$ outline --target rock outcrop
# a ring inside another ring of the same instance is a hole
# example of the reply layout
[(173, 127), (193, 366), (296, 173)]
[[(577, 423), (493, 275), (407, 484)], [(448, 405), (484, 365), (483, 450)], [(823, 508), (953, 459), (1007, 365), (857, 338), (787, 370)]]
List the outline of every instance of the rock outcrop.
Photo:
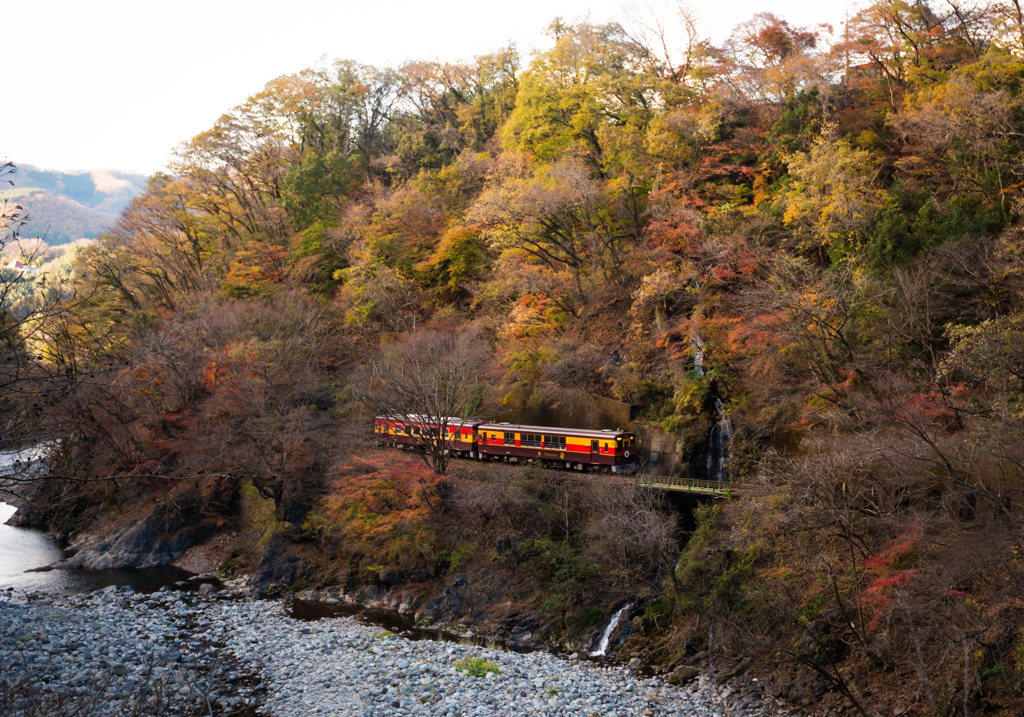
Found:
[(196, 490), (177, 495), (172, 507), (165, 503), (157, 504), (141, 514), (137, 512), (124, 520), (110, 530), (82, 535), (71, 545), (78, 550), (72, 557), (54, 564), (53, 568), (76, 569), (143, 568), (168, 565), (189, 548), (229, 526), (226, 517), (204, 510), (203, 495)]

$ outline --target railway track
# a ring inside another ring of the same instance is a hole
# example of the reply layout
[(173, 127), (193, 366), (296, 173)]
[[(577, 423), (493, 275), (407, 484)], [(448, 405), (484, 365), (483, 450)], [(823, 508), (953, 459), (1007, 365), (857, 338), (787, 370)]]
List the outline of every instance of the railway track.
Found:
[[(727, 497), (735, 495), (741, 487), (737, 484), (729, 482), (673, 476), (642, 474), (631, 476), (585, 472), (549, 467), (545, 471), (567, 478), (589, 482), (596, 481), (604, 483), (611, 482), (624, 485), (629, 483), (660, 490)], [(473, 473), (472, 468), (485, 468), (489, 471), (518, 471), (525, 467), (525, 464), (513, 464), (501, 462), (487, 462), (482, 465), (478, 462), (455, 458), (451, 467), (469, 468), (468, 473)], [(458, 475), (464, 471), (457, 470), (453, 473)], [(461, 477), (472, 479), (468, 474)]]

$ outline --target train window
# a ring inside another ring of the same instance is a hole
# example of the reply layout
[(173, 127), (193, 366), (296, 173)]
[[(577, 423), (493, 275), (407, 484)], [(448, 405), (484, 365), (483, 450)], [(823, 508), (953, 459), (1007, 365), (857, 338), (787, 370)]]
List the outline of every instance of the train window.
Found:
[(544, 447), (553, 450), (566, 450), (566, 441), (565, 437), (557, 436), (544, 436)]
[(515, 446), (515, 433), (504, 432), (503, 444), (506, 446)]
[(541, 447), (541, 436), (536, 434), (521, 434), (521, 446), (536, 447)]

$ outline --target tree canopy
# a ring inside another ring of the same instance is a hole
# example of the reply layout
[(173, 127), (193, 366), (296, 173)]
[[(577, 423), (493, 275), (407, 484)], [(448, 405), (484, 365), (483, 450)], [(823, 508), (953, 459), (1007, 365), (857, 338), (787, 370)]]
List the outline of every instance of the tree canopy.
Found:
[[(678, 438), (684, 470), (703, 478), (712, 431), (725, 414), (735, 426), (729, 473), (764, 488), (748, 513), (704, 518), (734, 521), (729, 551), (693, 548), (676, 572), (674, 605), (703, 605), (740, 633), (754, 624), (796, 630), (774, 638), (782, 655), (825, 623), (863, 659), (823, 668), (810, 653), (796, 655), (858, 700), (851, 675), (864, 665), (906, 661), (908, 642), (883, 629), (922, 611), (933, 617), (918, 626), (931, 652), (904, 674), (944, 671), (947, 696), (989, 687), (968, 669), (966, 688), (944, 641), (1024, 675), (1021, 632), (1005, 607), (1024, 600), (1017, 557), (1024, 520), (1024, 429), (1018, 354), (1024, 313), (1021, 224), (1024, 207), (1024, 22), (1017, 3), (877, 0), (856, 11), (844, 27), (799, 26), (766, 11), (740, 23), (721, 45), (702, 35), (691, 9), (618, 23), (554, 20), (547, 45), (528, 57), (512, 46), (463, 62), (417, 61), (381, 68), (341, 59), (274, 80), (178, 149), (170, 173), (153, 176), (110, 231), (78, 254), (58, 284), (0, 270), (0, 417), (18, 416), (63, 437), (67, 464), (111, 476), (218, 476), (251, 483), (291, 523), (295, 495), (316, 496), (365, 444), (367, 409), (442, 422), (487, 403), (494, 411), (554, 406), (590, 420), (602, 398), (628, 403), (649, 430)], [(418, 467), (401, 480), (377, 467), (423, 514), (441, 480)], [(344, 506), (372, 526), (370, 491), (363, 485)], [(20, 212), (9, 203), (0, 217), (0, 248), (12, 242)], [(438, 475), (448, 468), (442, 439), (422, 445)], [(971, 535), (984, 537), (983, 566), (964, 559)], [(758, 591), (759, 580), (778, 589), (770, 599)], [(800, 557), (800, 575), (778, 568)]]

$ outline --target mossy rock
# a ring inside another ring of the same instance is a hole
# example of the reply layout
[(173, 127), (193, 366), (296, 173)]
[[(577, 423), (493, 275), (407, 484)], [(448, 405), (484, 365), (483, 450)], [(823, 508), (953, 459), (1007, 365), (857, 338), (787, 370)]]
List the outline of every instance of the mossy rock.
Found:
[(674, 686), (678, 686), (686, 684), (696, 679), (699, 675), (699, 671), (696, 667), (683, 666), (679, 666), (669, 674), (667, 681)]

